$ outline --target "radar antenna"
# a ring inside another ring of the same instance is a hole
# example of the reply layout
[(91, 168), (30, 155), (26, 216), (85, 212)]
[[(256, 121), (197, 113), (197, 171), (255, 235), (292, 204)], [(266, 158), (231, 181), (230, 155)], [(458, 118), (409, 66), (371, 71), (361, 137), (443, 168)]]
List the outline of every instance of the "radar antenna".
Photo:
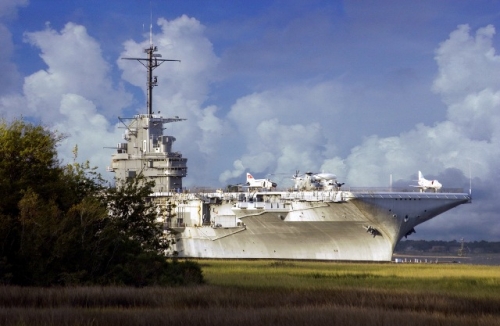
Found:
[(469, 162), (469, 196), (472, 197), (472, 178), (471, 169), (470, 160)]
[(152, 7), (151, 1), (150, 3), (150, 47), (153, 46), (152, 35), (152, 10), (151, 5)]
[(167, 61), (173, 61), (180, 62), (180, 60), (172, 59), (161, 59), (162, 55), (158, 53), (154, 53), (158, 51), (157, 46), (154, 46), (152, 38), (153, 38), (152, 29), (152, 14), (151, 12), (150, 35), (150, 43), (149, 48), (144, 49), (144, 51), (147, 55), (147, 58), (121, 58), (127, 60), (136, 60), (146, 67), (147, 71), (147, 113), (150, 117), (153, 113), (153, 99), (152, 95), (153, 91), (153, 87), (158, 85), (157, 76), (153, 76), (153, 70), (159, 66), (163, 63)]

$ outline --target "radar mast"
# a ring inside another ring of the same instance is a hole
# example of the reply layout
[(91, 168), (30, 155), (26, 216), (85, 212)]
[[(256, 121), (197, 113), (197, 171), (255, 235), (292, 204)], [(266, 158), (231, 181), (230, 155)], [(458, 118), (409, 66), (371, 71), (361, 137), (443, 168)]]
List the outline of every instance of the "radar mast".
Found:
[(136, 60), (146, 67), (147, 71), (147, 113), (150, 117), (153, 113), (153, 87), (158, 85), (157, 76), (153, 76), (153, 70), (158, 67), (163, 63), (167, 61), (173, 61), (180, 62), (180, 60), (174, 59), (161, 59), (162, 55), (158, 53), (156, 53), (158, 50), (157, 46), (154, 46), (152, 38), (152, 21), (150, 24), (150, 43), (148, 48), (144, 49), (144, 51), (147, 55), (147, 58), (121, 58), (127, 60)]

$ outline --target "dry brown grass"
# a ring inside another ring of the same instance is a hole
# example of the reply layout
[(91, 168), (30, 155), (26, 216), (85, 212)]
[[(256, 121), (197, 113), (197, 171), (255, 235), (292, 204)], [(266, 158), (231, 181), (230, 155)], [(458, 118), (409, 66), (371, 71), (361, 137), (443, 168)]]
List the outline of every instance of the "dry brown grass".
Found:
[[(289, 263), (204, 261), (203, 266), (209, 285), (185, 287), (159, 288), (91, 287), (65, 288), (34, 288), (0, 287), (0, 325), (157, 325), (288, 325), (500, 325), (500, 294), (498, 290), (500, 275), (476, 266), (477, 280), (473, 283), (474, 271), (470, 269), (463, 273), (447, 266), (443, 271), (436, 265), (434, 274), (427, 270), (428, 277), (420, 273), (416, 282), (412, 268), (395, 270), (395, 265), (361, 265), (324, 263), (318, 266), (299, 262)], [(460, 280), (465, 278), (470, 287), (476, 287), (471, 296), (469, 287), (460, 292), (460, 282), (449, 291), (427, 291), (415, 289), (418, 280), (424, 287), (444, 282), (443, 288), (447, 290), (454, 279)], [(263, 285), (258, 283), (267, 275), (273, 280)], [(451, 278), (435, 277), (439, 272), (455, 276)], [(486, 296), (481, 294), (489, 289), (497, 292)], [(308, 269), (316, 267), (319, 277)], [(404, 286), (406, 276), (409, 286)], [(238, 275), (245, 280), (238, 282)], [(391, 279), (398, 286), (391, 286)], [(357, 274), (350, 280), (349, 274)]]

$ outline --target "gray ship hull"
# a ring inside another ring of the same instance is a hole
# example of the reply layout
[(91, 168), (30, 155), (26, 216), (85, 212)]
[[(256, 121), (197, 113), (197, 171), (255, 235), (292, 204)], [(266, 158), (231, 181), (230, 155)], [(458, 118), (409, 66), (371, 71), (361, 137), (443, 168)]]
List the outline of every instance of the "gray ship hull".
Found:
[[(170, 236), (175, 242), (173, 249), (179, 257), (214, 258), (335, 260), (350, 261), (390, 261), (397, 242), (403, 237), (413, 231), (415, 226), (441, 213), (471, 200), (467, 194), (443, 193), (368, 193), (340, 192), (335, 195), (312, 192), (307, 194), (295, 194), (294, 199), (278, 193), (269, 194), (264, 202), (233, 201), (215, 200), (215, 203), (207, 203), (200, 200), (198, 207), (193, 200), (189, 204), (198, 214), (191, 215), (190, 223), (183, 217), (181, 226), (169, 228)], [(208, 222), (208, 215), (211, 222), (203, 226), (202, 220)], [(182, 202), (178, 200), (179, 207), (182, 208)]]

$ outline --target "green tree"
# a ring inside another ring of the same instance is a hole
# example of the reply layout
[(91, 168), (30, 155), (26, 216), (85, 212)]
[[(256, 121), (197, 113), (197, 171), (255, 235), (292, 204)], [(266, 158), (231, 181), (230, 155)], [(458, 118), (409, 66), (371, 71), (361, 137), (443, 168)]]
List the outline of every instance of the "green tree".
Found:
[(118, 183), (118, 187), (108, 189), (105, 196), (110, 221), (105, 230), (108, 238), (107, 267), (105, 278), (115, 283), (132, 284), (138, 286), (168, 283), (167, 271), (168, 267), (164, 254), (169, 244), (164, 240), (162, 224), (157, 221), (157, 214), (155, 205), (148, 198), (152, 191), (153, 182), (144, 182), (142, 176)]
[(23, 191), (30, 188), (44, 198), (49, 198), (60, 192), (60, 181), (62, 170), (57, 159), (56, 144), (64, 138), (62, 135), (49, 131), (41, 126), (37, 126), (26, 122), (20, 119), (9, 124), (4, 120), (0, 120), (0, 213), (11, 215), (17, 215), (19, 209), (17, 204), (23, 196)]
[(57, 159), (56, 144), (64, 137), (42, 127), (31, 124), (20, 119), (9, 123), (5, 120), (0, 120), (0, 256), (5, 266), (0, 277), (4, 282), (12, 282), (22, 285), (24, 281), (33, 282), (29, 274), (37, 271), (32, 269), (34, 262), (43, 257), (43, 253), (33, 253), (33, 244), (51, 240), (44, 236), (45, 230), (40, 234), (40, 228), (49, 227), (53, 220), (52, 214), (59, 214), (57, 207), (61, 202), (57, 196), (65, 191), (62, 181), (62, 170)]
[(162, 226), (156, 220), (157, 213), (153, 203), (147, 199), (153, 185), (138, 178), (126, 181), (117, 188), (107, 186), (101, 176), (86, 162), (82, 164), (76, 162), (77, 150), (76, 146), (74, 162), (62, 167), (57, 159), (56, 145), (63, 137), (40, 126), (33, 125), (20, 119), (7, 124), (3, 119), (0, 123), (0, 282), (5, 284), (36, 285), (122, 284), (138, 286), (195, 283), (203, 282), (201, 270), (198, 265), (191, 262), (167, 261), (164, 253), (169, 244), (163, 238)]
[(109, 212), (113, 218), (117, 229), (128, 238), (139, 243), (144, 250), (160, 253), (167, 249), (168, 245), (163, 239), (163, 231), (162, 224), (157, 221), (157, 210), (155, 204), (147, 198), (152, 192), (154, 186), (154, 182), (145, 182), (140, 174), (139, 176), (120, 183), (118, 187), (108, 189), (106, 196)]

